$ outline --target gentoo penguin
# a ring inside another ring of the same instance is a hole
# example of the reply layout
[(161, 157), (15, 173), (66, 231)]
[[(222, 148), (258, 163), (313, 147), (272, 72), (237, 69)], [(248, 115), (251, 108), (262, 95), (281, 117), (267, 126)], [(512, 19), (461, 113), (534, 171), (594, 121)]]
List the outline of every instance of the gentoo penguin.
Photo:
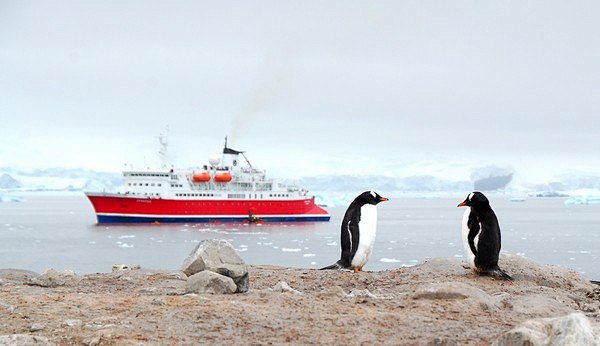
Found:
[(499, 268), (498, 263), (499, 254), (501, 247), (501, 236), (500, 229), (497, 218), (494, 212), (491, 208), (488, 199), (480, 192), (472, 192), (467, 197), (458, 207), (465, 206), (469, 207), (464, 213), (462, 221), (462, 232), (463, 246), (467, 261), (474, 272), (480, 275), (489, 275), (493, 277), (508, 280), (513, 279), (501, 269)]
[(341, 259), (332, 265), (320, 269), (353, 269), (355, 273), (362, 271), (362, 267), (366, 264), (372, 252), (375, 241), (377, 221), (377, 212), (376, 205), (381, 202), (389, 200), (372, 191), (366, 191), (355, 198), (346, 211), (341, 226)]

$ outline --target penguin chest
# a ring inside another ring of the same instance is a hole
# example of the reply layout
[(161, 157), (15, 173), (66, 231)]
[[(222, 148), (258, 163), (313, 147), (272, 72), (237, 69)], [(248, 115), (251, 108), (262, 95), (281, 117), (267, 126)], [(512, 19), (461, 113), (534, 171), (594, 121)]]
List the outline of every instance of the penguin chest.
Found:
[[(468, 208), (463, 215), (462, 224), (462, 237), (463, 247), (465, 258), (470, 267), (476, 269), (475, 262), (475, 255), (472, 251), (469, 243), (468, 236), (470, 232), (469, 221), (471, 214), (471, 210), (472, 209)], [(479, 233), (474, 237), (474, 245), (476, 250), (478, 249)], [(479, 230), (481, 233), (481, 224), (477, 224), (479, 225)]]
[(372, 252), (375, 242), (377, 222), (377, 210), (375, 205), (367, 204), (361, 207), (361, 217), (358, 225), (359, 231), (359, 241), (357, 250), (351, 262), (352, 266), (362, 267), (366, 264)]

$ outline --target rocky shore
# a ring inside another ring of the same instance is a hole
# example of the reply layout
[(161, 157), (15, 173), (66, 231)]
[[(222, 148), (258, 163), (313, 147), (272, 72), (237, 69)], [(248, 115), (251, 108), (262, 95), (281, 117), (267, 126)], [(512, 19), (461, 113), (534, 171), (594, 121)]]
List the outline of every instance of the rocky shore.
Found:
[(71, 272), (49, 271), (41, 275), (29, 271), (10, 269), (0, 270), (0, 344), (78, 345), (217, 344), (300, 344), (373, 345), (377, 344), (470, 345), (571, 344), (600, 345), (600, 289), (575, 272), (559, 267), (540, 264), (519, 256), (503, 254), (499, 264), (516, 279), (510, 282), (475, 276), (456, 259), (437, 258), (413, 267), (376, 272), (325, 271), (267, 266), (248, 266), (248, 285), (245, 292), (236, 280), (238, 294), (191, 293), (190, 279), (183, 270), (163, 271), (131, 266), (117, 266), (113, 272), (79, 276)]

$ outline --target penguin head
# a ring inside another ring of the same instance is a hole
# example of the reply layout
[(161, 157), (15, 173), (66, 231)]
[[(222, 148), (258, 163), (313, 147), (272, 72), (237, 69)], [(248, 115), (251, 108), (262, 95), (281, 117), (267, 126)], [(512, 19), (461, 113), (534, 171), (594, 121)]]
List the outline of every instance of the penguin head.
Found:
[(482, 193), (477, 191), (469, 194), (465, 200), (456, 206), (459, 207), (464, 206), (475, 207), (486, 204), (489, 205), (489, 201), (486, 196)]
[(365, 191), (356, 198), (359, 199), (365, 203), (365, 204), (369, 204), (376, 205), (381, 202), (387, 201), (390, 199), (381, 196), (375, 192), (373, 191)]

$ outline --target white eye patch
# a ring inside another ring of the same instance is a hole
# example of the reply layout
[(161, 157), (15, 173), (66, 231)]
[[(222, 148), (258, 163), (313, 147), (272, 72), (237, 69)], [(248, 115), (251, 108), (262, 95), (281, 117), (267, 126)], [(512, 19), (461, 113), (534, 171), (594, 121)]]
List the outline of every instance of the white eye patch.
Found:
[(376, 193), (374, 191), (370, 191), (370, 193), (375, 199), (376, 197)]
[(473, 194), (474, 196), (474, 193), (470, 193), (468, 197), (469, 202), (471, 199), (472, 201)]

